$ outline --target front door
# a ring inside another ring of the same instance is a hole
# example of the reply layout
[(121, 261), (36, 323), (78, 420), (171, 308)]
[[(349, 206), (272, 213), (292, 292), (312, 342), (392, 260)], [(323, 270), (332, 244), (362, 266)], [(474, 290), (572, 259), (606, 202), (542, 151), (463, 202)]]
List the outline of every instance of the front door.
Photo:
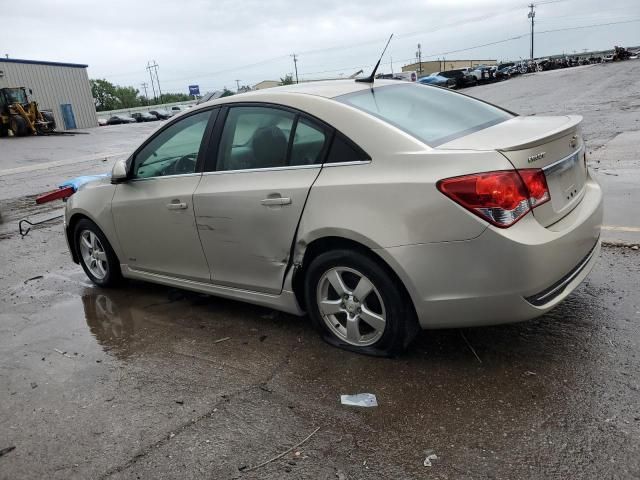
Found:
[(196, 219), (206, 257), (210, 266), (213, 283), (268, 293), (280, 293), (293, 240), (309, 191), (319, 173), (328, 142), (328, 130), (295, 112), (274, 107), (254, 106), (232, 106), (228, 111), (219, 143), (215, 171), (205, 173), (194, 195)]
[(210, 281), (209, 269), (203, 252), (194, 218), (193, 194), (202, 177), (200, 166), (203, 160), (201, 149), (212, 113), (208, 110), (185, 117), (162, 130), (137, 152), (131, 161), (131, 178), (126, 182), (118, 185), (112, 203), (112, 210), (118, 238), (126, 257), (123, 263), (127, 263), (131, 269), (202, 281)]

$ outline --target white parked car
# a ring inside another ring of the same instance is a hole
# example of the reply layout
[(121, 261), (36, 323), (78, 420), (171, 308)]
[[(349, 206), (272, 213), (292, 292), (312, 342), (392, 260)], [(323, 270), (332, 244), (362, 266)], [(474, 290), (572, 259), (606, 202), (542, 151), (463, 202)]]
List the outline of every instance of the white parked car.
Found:
[(579, 116), (521, 116), (446, 89), (390, 80), (369, 84), (346, 80), (301, 84), (258, 91), (211, 101), (172, 119), (142, 143), (127, 160), (115, 163), (111, 176), (85, 185), (66, 201), (65, 229), (72, 256), (95, 284), (105, 287), (117, 285), (123, 276), (254, 303), (298, 315), (306, 313), (329, 343), (363, 353), (392, 355), (404, 350), (419, 329), (476, 326), (521, 321), (543, 315), (569, 295), (588, 274), (598, 257), (602, 216), (602, 190), (587, 170)]

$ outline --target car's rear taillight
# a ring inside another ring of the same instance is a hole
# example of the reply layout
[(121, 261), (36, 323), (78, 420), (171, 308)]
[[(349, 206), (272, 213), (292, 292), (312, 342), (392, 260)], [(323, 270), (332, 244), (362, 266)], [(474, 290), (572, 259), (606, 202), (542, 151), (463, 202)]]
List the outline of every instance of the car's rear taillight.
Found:
[(550, 196), (544, 173), (541, 169), (524, 169), (518, 171), (514, 170), (489, 172), (450, 178), (439, 181), (437, 187), (440, 191), (460, 205), (494, 225), (503, 228), (509, 227), (515, 223), (531, 210), (549, 200)]

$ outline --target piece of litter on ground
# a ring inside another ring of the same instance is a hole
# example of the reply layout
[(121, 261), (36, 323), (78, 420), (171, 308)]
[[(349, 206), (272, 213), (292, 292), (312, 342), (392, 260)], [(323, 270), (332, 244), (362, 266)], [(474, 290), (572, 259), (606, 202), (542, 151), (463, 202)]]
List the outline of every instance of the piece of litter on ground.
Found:
[(438, 459), (437, 455), (433, 454), (427, 456), (424, 461), (423, 464), (425, 467), (431, 467), (432, 465), (432, 461), (434, 461)]
[(370, 393), (358, 393), (360, 394), (348, 395), (341, 395), (341, 402), (343, 405), (363, 407), (374, 407), (378, 406), (377, 400), (375, 395)]
[(423, 463), (424, 466), (427, 467), (431, 467), (432, 465), (432, 461), (434, 461), (438, 459), (437, 455), (433, 453), (428, 455), (427, 455)]
[(222, 338), (215, 341), (214, 340), (214, 344), (215, 344), (226, 341), (231, 339), (231, 337), (224, 337)]
[(526, 371), (525, 370), (524, 375), (529, 376), (533, 376), (538, 375), (534, 372), (530, 371)]
[(54, 351), (68, 358), (72, 358), (71, 356), (67, 354), (67, 352), (62, 351), (58, 349), (54, 349)]

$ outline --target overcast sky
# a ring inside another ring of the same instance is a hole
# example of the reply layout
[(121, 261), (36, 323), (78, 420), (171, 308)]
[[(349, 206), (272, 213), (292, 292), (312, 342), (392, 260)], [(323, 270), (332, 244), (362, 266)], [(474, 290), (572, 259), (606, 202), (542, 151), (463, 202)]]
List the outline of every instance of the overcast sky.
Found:
[[(104, 78), (116, 84), (140, 87), (141, 82), (150, 82), (145, 66), (149, 60), (157, 60), (162, 91), (187, 92), (188, 84), (199, 84), (202, 92), (225, 87), (235, 90), (236, 78), (243, 84), (252, 85), (264, 79), (278, 79), (293, 71), (292, 52), (299, 54), (298, 73), (304, 79), (347, 76), (362, 68), (366, 71), (374, 64), (390, 33), (395, 34), (380, 71), (397, 70), (403, 65), (414, 61), (417, 43), (422, 43), (423, 59), (462, 59), (475, 58), (505, 60), (528, 57), (530, 40), (527, 1), (509, 0), (326, 0), (313, 2), (304, 0), (112, 0), (97, 2), (86, 0), (24, 0), (19, 3), (0, 0), (2, 23), (0, 30), (0, 54), (16, 58), (71, 62), (88, 64), (90, 78)], [(536, 9), (536, 56), (612, 47), (616, 45), (640, 45), (640, 0), (540, 0)], [(606, 23), (614, 24), (544, 33), (546, 31)], [(469, 49), (476, 46), (522, 36), (502, 43)]]

